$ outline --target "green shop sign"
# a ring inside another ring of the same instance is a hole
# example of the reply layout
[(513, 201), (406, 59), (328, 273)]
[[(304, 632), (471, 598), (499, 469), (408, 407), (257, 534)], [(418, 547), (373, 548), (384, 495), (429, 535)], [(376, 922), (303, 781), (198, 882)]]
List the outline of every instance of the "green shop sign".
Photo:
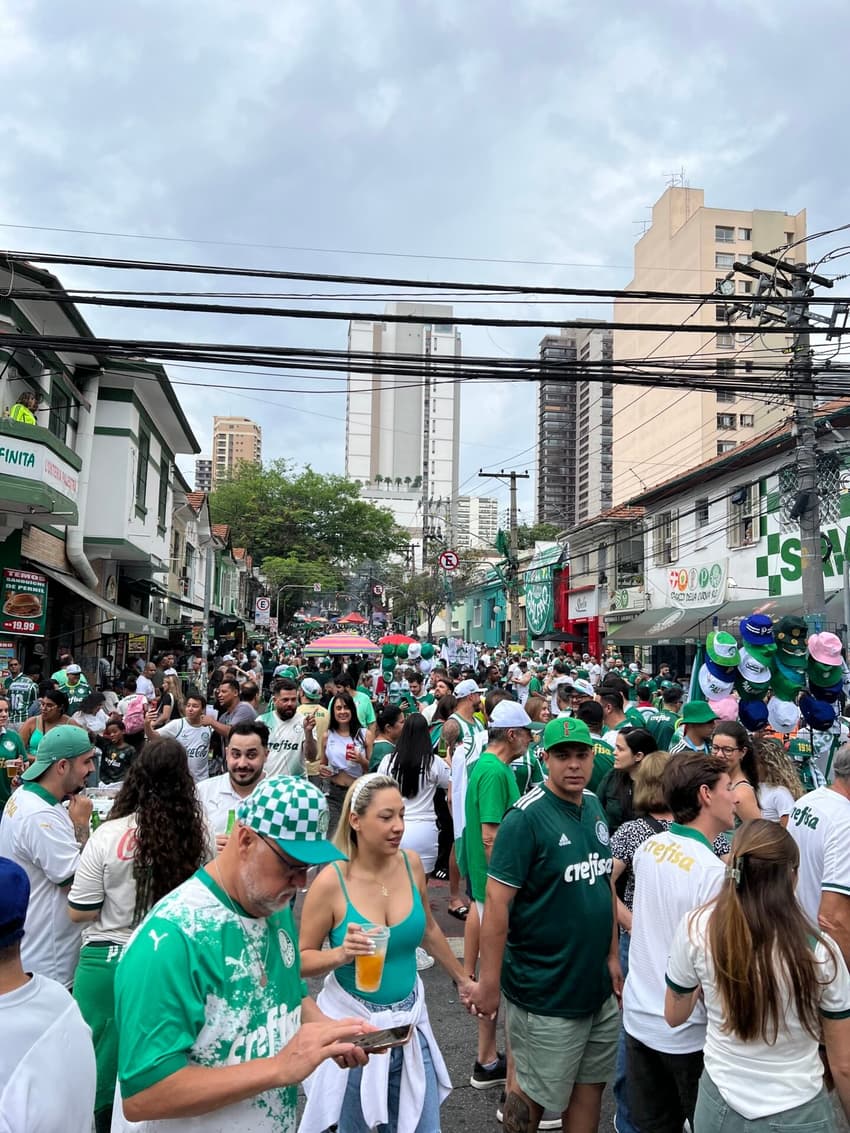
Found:
[[(801, 541), (798, 535), (784, 536), (775, 533), (767, 535), (767, 554), (758, 556), (756, 560), (756, 578), (767, 580), (769, 595), (776, 596), (796, 591), (802, 576), (802, 558)], [(823, 556), (831, 548), (832, 553), (821, 563), (825, 579), (842, 578), (844, 560), (850, 558), (850, 524), (843, 520), (839, 525), (833, 525), (822, 528)]]
[(539, 551), (532, 561), (528, 570), (523, 574), (527, 630), (533, 636), (541, 636), (553, 631), (554, 624), (554, 609), (553, 578), (555, 566), (559, 564), (562, 552), (560, 545)]

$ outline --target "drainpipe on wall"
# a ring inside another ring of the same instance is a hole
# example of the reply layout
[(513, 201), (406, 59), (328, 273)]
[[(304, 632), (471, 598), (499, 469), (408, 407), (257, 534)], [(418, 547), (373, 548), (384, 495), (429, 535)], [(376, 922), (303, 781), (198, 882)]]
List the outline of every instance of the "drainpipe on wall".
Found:
[(84, 533), (87, 509), (87, 498), (89, 485), (95, 418), (99, 388), (99, 374), (94, 374), (87, 386), (86, 393), (92, 408), (81, 415), (76, 438), (76, 452), (82, 463), (79, 477), (78, 510), (78, 525), (67, 527), (65, 540), (67, 557), (73, 568), (85, 585), (92, 589), (98, 589), (98, 578), (84, 551)]

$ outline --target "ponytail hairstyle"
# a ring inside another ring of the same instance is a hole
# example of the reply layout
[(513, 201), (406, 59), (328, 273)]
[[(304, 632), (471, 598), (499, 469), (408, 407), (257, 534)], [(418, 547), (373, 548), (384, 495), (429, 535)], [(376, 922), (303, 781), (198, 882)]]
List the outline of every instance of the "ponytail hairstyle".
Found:
[[(819, 995), (820, 988), (812, 942), (823, 937), (799, 907), (794, 893), (800, 852), (794, 838), (779, 824), (761, 818), (743, 823), (734, 836), (725, 883), (710, 908), (707, 937), (724, 1019), (723, 1030), (745, 1042), (759, 1040), (772, 1045), (785, 1027), (786, 1006), (789, 1000), (803, 1028), (813, 1039), (820, 1040)], [(837, 962), (831, 947), (833, 963)]]

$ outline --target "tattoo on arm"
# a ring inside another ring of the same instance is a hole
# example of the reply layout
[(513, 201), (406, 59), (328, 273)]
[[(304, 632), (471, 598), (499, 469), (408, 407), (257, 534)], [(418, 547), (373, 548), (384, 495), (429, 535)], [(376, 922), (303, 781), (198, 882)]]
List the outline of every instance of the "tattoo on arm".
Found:
[(532, 1126), (530, 1109), (525, 1099), (512, 1091), (508, 1096), (503, 1111), (503, 1126), (505, 1133), (530, 1133), (537, 1126)]
[(90, 827), (88, 823), (84, 824), (74, 826), (75, 840), (82, 846), (87, 842), (90, 834)]

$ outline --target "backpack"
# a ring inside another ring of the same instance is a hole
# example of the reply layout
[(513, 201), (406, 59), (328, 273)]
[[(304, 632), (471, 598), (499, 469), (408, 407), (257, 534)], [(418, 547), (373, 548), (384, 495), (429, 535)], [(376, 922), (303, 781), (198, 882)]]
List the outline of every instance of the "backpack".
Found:
[(147, 698), (141, 694), (137, 694), (125, 710), (124, 717), (124, 722), (125, 734), (130, 735), (140, 733), (144, 728), (144, 723), (147, 706)]

